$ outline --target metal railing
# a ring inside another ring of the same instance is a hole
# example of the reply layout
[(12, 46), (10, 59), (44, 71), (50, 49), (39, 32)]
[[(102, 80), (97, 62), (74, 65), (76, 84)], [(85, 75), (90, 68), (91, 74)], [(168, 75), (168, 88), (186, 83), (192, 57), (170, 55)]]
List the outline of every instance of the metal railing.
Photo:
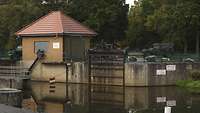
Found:
[(29, 79), (30, 78), (28, 68), (25, 68), (21, 66), (0, 66), (0, 78), (14, 78)]

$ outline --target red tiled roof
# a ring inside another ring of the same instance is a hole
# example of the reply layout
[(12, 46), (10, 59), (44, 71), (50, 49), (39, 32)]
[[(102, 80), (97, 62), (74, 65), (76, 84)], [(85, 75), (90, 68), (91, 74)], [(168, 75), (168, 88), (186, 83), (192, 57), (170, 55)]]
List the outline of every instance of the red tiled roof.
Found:
[(81, 35), (86, 35), (93, 36), (97, 34), (97, 33), (87, 27), (83, 25), (77, 21), (68, 16), (64, 15), (61, 11), (54, 11), (42, 17), (31, 24), (21, 29), (20, 31), (16, 32), (16, 35), (19, 36), (38, 36), (55, 35), (62, 34), (62, 35), (66, 34)]

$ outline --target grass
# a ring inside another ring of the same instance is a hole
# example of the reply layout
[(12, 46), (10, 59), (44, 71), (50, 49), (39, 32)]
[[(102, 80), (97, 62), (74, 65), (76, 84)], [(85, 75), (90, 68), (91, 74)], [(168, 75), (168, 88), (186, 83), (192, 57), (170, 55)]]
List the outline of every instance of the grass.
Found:
[(187, 88), (185, 89), (192, 93), (199, 94), (200, 94), (200, 80), (195, 81), (193, 80), (185, 80), (183, 81), (177, 81), (176, 85), (180, 87)]

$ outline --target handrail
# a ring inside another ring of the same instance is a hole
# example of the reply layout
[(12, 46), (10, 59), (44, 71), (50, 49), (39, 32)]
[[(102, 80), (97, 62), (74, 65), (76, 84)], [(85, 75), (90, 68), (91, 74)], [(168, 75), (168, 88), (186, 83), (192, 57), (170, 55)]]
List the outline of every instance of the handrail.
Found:
[(37, 57), (34, 61), (33, 63), (28, 70), (30, 73), (37, 62), (38, 61), (40, 60), (38, 59), (44, 58), (45, 54), (44, 51), (40, 50), (38, 50), (37, 53)]
[(32, 64), (28, 70), (30, 72), (31, 72), (33, 68), (39, 59), (39, 57), (37, 57)]
[(13, 78), (19, 78), (17, 77), (22, 78), (29, 78), (29, 74), (27, 73), (29, 73), (28, 68), (24, 68), (20, 66), (0, 66), (0, 77), (8, 78), (13, 77), (11, 78), (15, 77)]

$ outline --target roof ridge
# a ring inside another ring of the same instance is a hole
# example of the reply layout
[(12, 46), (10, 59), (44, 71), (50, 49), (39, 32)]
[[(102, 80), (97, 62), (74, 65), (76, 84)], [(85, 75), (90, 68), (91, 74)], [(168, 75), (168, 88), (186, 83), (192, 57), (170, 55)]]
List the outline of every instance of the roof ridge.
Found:
[(63, 34), (64, 32), (63, 21), (62, 17), (62, 13), (63, 12), (59, 11), (58, 10), (59, 14), (60, 25), (62, 32)]
[(39, 21), (45, 18), (46, 17), (47, 17), (51, 14), (57, 11), (51, 11), (50, 13), (43, 15), (45, 16), (40, 17), (37, 19), (31, 22), (33, 23), (26, 25), (23, 27), (22, 28), (22, 29), (16, 32), (15, 31), (15, 35), (18, 35), (19, 32), (21, 32), (27, 28), (33, 25)]
[(63, 20), (63, 16), (65, 16), (63, 12), (61, 10), (60, 12), (60, 17), (62, 30), (62, 33), (64, 33), (64, 31)]

